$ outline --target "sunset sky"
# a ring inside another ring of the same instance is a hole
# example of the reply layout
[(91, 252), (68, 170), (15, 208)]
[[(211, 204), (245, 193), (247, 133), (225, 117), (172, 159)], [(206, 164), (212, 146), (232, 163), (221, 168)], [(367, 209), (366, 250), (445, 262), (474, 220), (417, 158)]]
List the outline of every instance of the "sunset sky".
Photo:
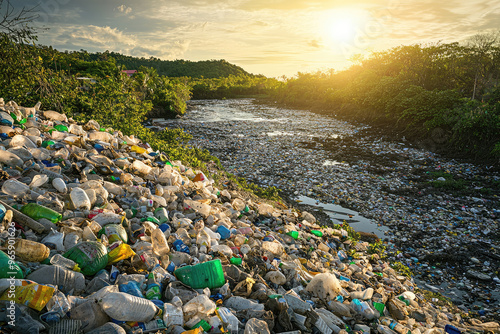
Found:
[(155, 57), (171, 60), (176, 59), (198, 60), (223, 59), (240, 66), (252, 73), (270, 76), (293, 75), (299, 72), (344, 68), (350, 64), (348, 59), (355, 54), (367, 54), (372, 50), (381, 50), (395, 46), (417, 43), (449, 42), (461, 41), (479, 32), (496, 31), (500, 30), (500, 0), (450, 0), (446, 1), (412, 0), (353, 0), (349, 1), (329, 0), (116, 0), (12, 0), (15, 6), (39, 4), (40, 16), (37, 23), (51, 29), (40, 33), (39, 43), (53, 46), (60, 50), (115, 51), (134, 56)]

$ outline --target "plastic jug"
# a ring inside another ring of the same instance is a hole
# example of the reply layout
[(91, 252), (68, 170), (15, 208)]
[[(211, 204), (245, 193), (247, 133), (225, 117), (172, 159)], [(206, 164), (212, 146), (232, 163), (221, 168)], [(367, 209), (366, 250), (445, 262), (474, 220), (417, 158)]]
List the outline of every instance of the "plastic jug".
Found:
[(174, 274), (178, 280), (195, 289), (203, 289), (207, 287), (211, 289), (222, 287), (225, 283), (224, 274), (220, 259), (210, 261), (191, 266), (186, 266), (175, 270)]
[(74, 261), (78, 264), (81, 269), (81, 272), (85, 275), (93, 275), (106, 266), (108, 261), (107, 249), (104, 245), (98, 242), (92, 241), (85, 241), (78, 244), (66, 252), (63, 256), (70, 259)]

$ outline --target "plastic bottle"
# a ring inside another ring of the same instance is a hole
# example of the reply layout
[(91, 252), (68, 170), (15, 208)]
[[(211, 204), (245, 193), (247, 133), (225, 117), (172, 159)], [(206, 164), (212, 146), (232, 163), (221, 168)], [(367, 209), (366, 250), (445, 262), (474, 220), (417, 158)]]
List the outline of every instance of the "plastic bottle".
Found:
[(204, 218), (207, 218), (210, 214), (211, 209), (210, 205), (196, 201), (185, 199), (184, 204), (196, 211), (200, 213)]
[(216, 309), (216, 313), (217, 315), (230, 333), (238, 333), (238, 326), (239, 322), (237, 317), (225, 307), (220, 307)]
[(71, 309), (70, 315), (70, 319), (82, 321), (82, 326), (81, 330), (85, 333), (93, 329), (101, 326), (107, 323), (109, 317), (103, 311), (100, 306), (94, 300), (89, 300)]
[(46, 246), (44, 244), (29, 240), (23, 239), (16, 239), (14, 244), (15, 252), (16, 257), (18, 257), (22, 260), (28, 262), (40, 262), (48, 258), (50, 253), (50, 249)]
[(162, 224), (166, 222), (169, 222), (168, 213), (168, 212), (165, 208), (161, 207), (160, 207), (156, 209), (154, 213), (155, 217), (159, 220), (160, 224)]
[(232, 309), (237, 310), (252, 310), (259, 311), (264, 310), (264, 304), (261, 304), (257, 303), (245, 298), (237, 296), (233, 296), (228, 299), (224, 302), (224, 305)]
[(78, 264), (81, 269), (81, 272), (85, 275), (93, 275), (106, 266), (108, 261), (107, 249), (104, 245), (98, 242), (92, 241), (85, 241), (78, 244), (66, 252), (63, 256), (70, 259), (74, 261)]
[(64, 194), (67, 192), (67, 188), (66, 184), (62, 178), (56, 178), (52, 180), (52, 184), (55, 189), (59, 192), (63, 194)]
[(409, 329), (404, 326), (400, 324), (396, 321), (392, 319), (385, 317), (383, 317), (379, 319), (381, 324), (390, 328), (390, 329), (395, 331), (401, 334), (406, 334), (411, 332)]
[(62, 292), (67, 293), (74, 289), (76, 295), (80, 293), (85, 289), (85, 276), (81, 273), (57, 266), (43, 266), (30, 274), (26, 278), (34, 281), (40, 284), (46, 284), (57, 285)]
[(170, 251), (165, 235), (161, 229), (157, 227), (153, 232), (151, 237), (152, 241), (153, 252), (158, 256), (163, 256), (169, 253)]
[(79, 272), (80, 270), (79, 266), (72, 260), (64, 257), (60, 254), (56, 254), (50, 259), (50, 263), (53, 265), (58, 266)]
[(263, 334), (270, 333), (267, 323), (265, 321), (254, 318), (250, 318), (247, 322), (245, 326), (244, 334), (251, 334), (258, 333)]
[(311, 230), (311, 233), (315, 235), (316, 236), (321, 237), (323, 236), (323, 232), (322, 232), (318, 230)]
[(161, 298), (161, 288), (159, 284), (156, 281), (154, 273), (149, 273), (148, 278), (146, 294), (146, 298), (149, 300), (160, 300)]
[(101, 299), (100, 304), (104, 312), (111, 318), (119, 321), (148, 322), (155, 316), (158, 310), (154, 303), (146, 299), (119, 292), (111, 293), (106, 295)]
[(25, 184), (14, 179), (10, 179), (6, 181), (5, 181), (3, 185), (2, 186), (2, 192), (9, 195), (13, 197), (20, 197), (24, 196), (29, 193), (35, 196), (40, 195), (42, 194), (40, 194), (31, 190), (28, 185)]
[(185, 266), (174, 271), (174, 274), (178, 280), (195, 289), (203, 289), (207, 287), (211, 289), (222, 287), (225, 283), (224, 274), (220, 259), (210, 261), (191, 266)]
[(17, 156), (17, 155), (7, 151), (0, 150), (0, 163), (2, 163), (11, 167), (18, 167), (22, 168), (23, 164), (24, 163), (22, 159)]
[(107, 224), (98, 232), (97, 236), (99, 237), (103, 235), (106, 235), (110, 243), (112, 243), (118, 241), (122, 241), (125, 243), (129, 242), (128, 241), (128, 237), (127, 233), (125, 229), (122, 225), (118, 224)]
[(176, 296), (172, 299), (172, 303), (164, 303), (164, 309), (163, 320), (166, 326), (169, 327), (178, 325), (179, 326), (184, 326), (184, 314), (182, 308), (182, 302), (178, 296)]
[(51, 209), (41, 205), (34, 203), (29, 203), (23, 206), (20, 211), (24, 214), (36, 220), (44, 218), (50, 221), (55, 224), (59, 222), (62, 218), (62, 215)]
[(10, 147), (18, 147), (33, 148), (37, 148), (37, 146), (27, 137), (23, 135), (18, 134), (13, 137), (12, 138), (9, 144)]
[(78, 187), (76, 187), (71, 190), (70, 197), (73, 204), (76, 209), (79, 209), (90, 210), (91, 206), (91, 203), (89, 198), (86, 192), (82, 189)]
[(0, 278), (24, 278), (24, 275), (21, 269), (7, 254), (2, 251), (0, 251)]
[(197, 244), (200, 248), (200, 252), (205, 253), (206, 253), (211, 244), (211, 238), (205, 230), (202, 230), (198, 233), (196, 241)]
[(119, 291), (125, 293), (132, 295), (137, 297), (144, 298), (144, 296), (140, 288), (138, 283), (135, 281), (131, 280), (126, 283), (122, 284), (119, 285)]
[(230, 238), (231, 234), (231, 232), (227, 227), (223, 225), (219, 225), (217, 229), (217, 233), (219, 233), (221, 237), (222, 241), (223, 240)]

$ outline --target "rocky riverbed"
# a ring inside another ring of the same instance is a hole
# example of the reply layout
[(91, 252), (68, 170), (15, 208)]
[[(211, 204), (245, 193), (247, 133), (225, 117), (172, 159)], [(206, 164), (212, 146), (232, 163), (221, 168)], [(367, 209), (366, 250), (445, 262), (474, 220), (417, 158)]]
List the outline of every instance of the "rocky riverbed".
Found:
[(348, 223), (355, 229), (378, 234), (384, 242), (389, 259), (400, 262), (412, 270), (416, 281), (424, 288), (432, 292), (437, 292), (449, 298), (465, 311), (474, 312), (486, 319), (500, 319), (500, 281), (499, 276), (500, 254), (500, 179), (499, 166), (478, 165), (446, 158), (408, 142), (404, 137), (396, 137), (365, 125), (356, 125), (307, 111), (285, 109), (256, 103), (253, 99), (190, 101), (190, 109), (183, 118), (162, 123), (169, 128), (180, 127), (193, 134), (192, 145), (207, 149), (218, 158), (228, 171), (262, 186), (275, 186), (283, 190), (282, 196), (297, 206), (315, 210), (325, 222)]

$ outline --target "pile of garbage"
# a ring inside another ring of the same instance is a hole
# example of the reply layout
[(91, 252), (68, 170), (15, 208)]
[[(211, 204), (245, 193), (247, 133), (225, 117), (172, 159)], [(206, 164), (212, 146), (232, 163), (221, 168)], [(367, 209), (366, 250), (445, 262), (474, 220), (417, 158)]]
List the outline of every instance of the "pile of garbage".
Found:
[(313, 215), (265, 202), (241, 192), (216, 186), (211, 178), (179, 161), (170, 161), (164, 153), (153, 151), (149, 145), (112, 129), (103, 129), (95, 120), (80, 125), (60, 113), (23, 107), (0, 100), (1, 173), (0, 236), (2, 247), (0, 254), (0, 331), (24, 333), (270, 333), (474, 333), (500, 333), (500, 324), (468, 317), (453, 305), (440, 306), (437, 300), (428, 300), (411, 279), (398, 273), (376, 253), (370, 254), (370, 244), (351, 239), (347, 231), (319, 225)]

